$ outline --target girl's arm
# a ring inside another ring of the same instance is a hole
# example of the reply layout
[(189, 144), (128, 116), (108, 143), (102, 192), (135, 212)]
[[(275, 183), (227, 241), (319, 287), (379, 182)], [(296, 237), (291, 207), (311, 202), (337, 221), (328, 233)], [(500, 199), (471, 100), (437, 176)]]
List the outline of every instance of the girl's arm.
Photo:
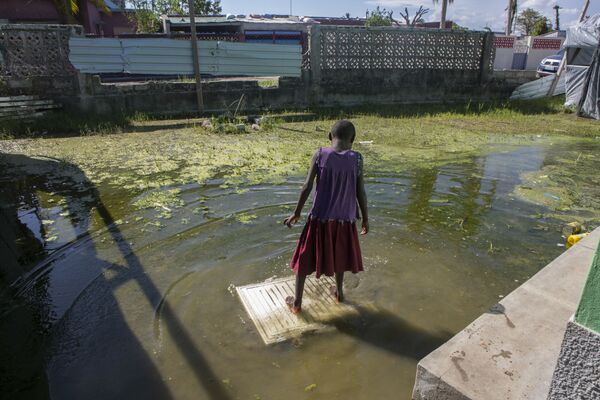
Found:
[(363, 161), (362, 156), (359, 159), (359, 173), (357, 177), (357, 198), (362, 218), (362, 227), (361, 234), (366, 235), (369, 231), (368, 207), (367, 206), (367, 197), (366, 192), (364, 186)]
[(316, 164), (319, 152), (318, 151), (314, 153), (311, 161), (311, 165), (306, 179), (304, 184), (301, 189), (300, 196), (293, 214), (286, 218), (282, 223), (286, 225), (291, 228), (293, 224), (297, 223), (300, 218), (302, 209), (312, 190), (314, 180), (316, 176), (317, 172), (317, 168)]

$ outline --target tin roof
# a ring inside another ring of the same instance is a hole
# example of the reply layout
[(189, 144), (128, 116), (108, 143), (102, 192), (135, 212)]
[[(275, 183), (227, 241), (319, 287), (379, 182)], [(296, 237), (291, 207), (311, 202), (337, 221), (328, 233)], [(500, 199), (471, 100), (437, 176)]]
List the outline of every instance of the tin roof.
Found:
[[(254, 16), (256, 15), (248, 16), (228, 16), (197, 16), (195, 19), (197, 24), (219, 24), (238, 25), (243, 22), (260, 23), (296, 24), (303, 24), (307, 23), (300, 18), (302, 17), (276, 16)], [(172, 25), (190, 25), (190, 16), (168, 15), (160, 17), (167, 21)]]

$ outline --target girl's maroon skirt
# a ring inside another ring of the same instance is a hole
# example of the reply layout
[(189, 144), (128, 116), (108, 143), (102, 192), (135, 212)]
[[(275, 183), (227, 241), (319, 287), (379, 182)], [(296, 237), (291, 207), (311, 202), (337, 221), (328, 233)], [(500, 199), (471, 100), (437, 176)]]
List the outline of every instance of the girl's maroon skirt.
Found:
[(316, 271), (317, 279), (322, 275), (332, 276), (337, 272), (349, 271), (356, 273), (363, 270), (362, 258), (358, 238), (357, 228), (354, 222), (329, 221), (323, 222), (315, 219), (309, 219), (304, 228), (292, 257), (290, 267), (298, 274), (308, 275)]

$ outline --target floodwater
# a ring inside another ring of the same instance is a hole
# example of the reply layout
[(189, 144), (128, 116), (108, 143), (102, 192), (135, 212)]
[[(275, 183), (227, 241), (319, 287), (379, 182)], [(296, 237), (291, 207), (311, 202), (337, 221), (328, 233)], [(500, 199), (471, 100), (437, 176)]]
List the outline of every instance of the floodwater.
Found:
[[(6, 212), (26, 263), (38, 264), (12, 287), (21, 300), (12, 300), (3, 295), (0, 328), (4, 358), (1, 382), (10, 398), (97, 399), (406, 399), (410, 397), (418, 360), (435, 349), (562, 252), (561, 221), (546, 215), (548, 207), (529, 203), (514, 195), (523, 174), (541, 170), (550, 159), (557, 161), (577, 153), (594, 157), (600, 150), (598, 141), (572, 141), (569, 145), (553, 146), (547, 143), (498, 148), (460, 162), (401, 172), (369, 171), (367, 180), (372, 232), (361, 240), (365, 265), (364, 273), (347, 277), (347, 299), (360, 309), (360, 317), (330, 322), (335, 329), (306, 335), (290, 341), (265, 347), (237, 297), (233, 287), (289, 275), (287, 264), (302, 226), (289, 230), (280, 224), (295, 202), (302, 177), (293, 177), (279, 185), (224, 187), (218, 179), (205, 185), (178, 185), (181, 206), (137, 210), (129, 205), (141, 199), (128, 197), (125, 190), (108, 186), (95, 189), (73, 165), (56, 166), (54, 160), (5, 155), (0, 191)], [(28, 162), (27, 173), (14, 169)], [(170, 218), (156, 218), (159, 212), (167, 212)]]

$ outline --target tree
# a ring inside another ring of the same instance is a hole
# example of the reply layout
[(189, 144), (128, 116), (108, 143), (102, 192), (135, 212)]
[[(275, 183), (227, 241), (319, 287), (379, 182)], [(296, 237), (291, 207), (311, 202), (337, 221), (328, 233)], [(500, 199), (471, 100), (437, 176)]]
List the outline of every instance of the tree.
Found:
[(508, 0), (508, 5), (506, 9), (507, 13), (507, 20), (505, 29), (505, 33), (507, 36), (512, 34), (512, 29), (517, 13), (517, 0)]
[[(222, 9), (220, 4), (220, 0), (194, 0), (194, 8), (196, 15), (203, 16), (217, 15), (221, 13)], [(189, 9), (186, 5), (183, 9), (185, 14), (189, 13)]]
[(534, 36), (538, 36), (549, 32), (552, 30), (552, 26), (550, 22), (546, 17), (543, 17), (537, 21), (534, 25), (531, 31), (531, 35)]
[(466, 27), (460, 26), (460, 25), (453, 22), (452, 27), (451, 29), (455, 31), (467, 31), (470, 30)]
[(136, 8), (134, 12), (126, 13), (128, 19), (135, 27), (136, 33), (154, 33), (160, 31), (161, 26), (159, 18), (155, 12), (150, 9), (140, 8)]
[(516, 19), (516, 25), (521, 31), (527, 35), (530, 35), (536, 23), (544, 17), (537, 11), (531, 8), (526, 8), (520, 13)]
[(447, 8), (448, 4), (453, 4), (454, 0), (432, 0), (434, 4), (438, 4), (441, 1), (442, 3), (441, 18), (440, 25), (440, 29), (445, 29), (446, 27), (446, 22)]
[(393, 21), (392, 14), (394, 13), (391, 11), (387, 11), (385, 8), (381, 9), (377, 5), (376, 9), (371, 12), (367, 10), (366, 15), (366, 21), (365, 26), (391, 26)]
[[(189, 14), (188, 0), (129, 0), (135, 11), (127, 14), (129, 19), (136, 27), (136, 32), (141, 33), (152, 33), (157, 32), (161, 29), (160, 16), (163, 15), (173, 14), (180, 15), (185, 15)], [(195, 14), (202, 16), (219, 14), (221, 10), (220, 0), (193, 0), (194, 4)]]
[(412, 19), (412, 21), (410, 17), (408, 7), (405, 7), (405, 13), (400, 12), (400, 16), (404, 19), (407, 26), (414, 26), (417, 24), (423, 23), (424, 21), (423, 16), (431, 11), (430, 10), (430, 9), (420, 6), (418, 10), (415, 13)]

